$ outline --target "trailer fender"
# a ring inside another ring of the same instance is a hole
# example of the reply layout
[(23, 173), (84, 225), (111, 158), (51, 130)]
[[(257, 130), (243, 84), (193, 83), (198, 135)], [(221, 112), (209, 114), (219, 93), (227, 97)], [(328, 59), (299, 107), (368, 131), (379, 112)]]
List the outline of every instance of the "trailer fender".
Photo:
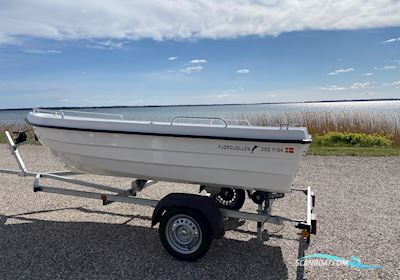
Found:
[(204, 196), (197, 195), (184, 193), (171, 193), (166, 196), (159, 201), (153, 212), (152, 219), (152, 227), (156, 225), (160, 220), (164, 212), (170, 208), (179, 208), (181, 207), (191, 209), (202, 213), (209, 223), (212, 230), (212, 238), (217, 239), (221, 238), (225, 234), (222, 215), (218, 207), (213, 200), (208, 197)]

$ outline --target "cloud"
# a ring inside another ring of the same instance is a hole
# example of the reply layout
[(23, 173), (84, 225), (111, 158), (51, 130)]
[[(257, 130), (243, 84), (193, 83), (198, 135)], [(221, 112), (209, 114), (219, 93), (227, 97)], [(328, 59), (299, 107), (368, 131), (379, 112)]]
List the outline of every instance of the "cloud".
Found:
[(364, 88), (370, 85), (372, 83), (368, 82), (360, 83), (361, 82), (356, 82), (352, 84), (350, 88), (353, 89), (359, 89)]
[(400, 37), (396, 38), (392, 38), (382, 42), (383, 43), (391, 43), (400, 41)]
[(192, 60), (188, 63), (194, 64), (207, 63), (207, 60), (203, 59), (195, 59), (193, 60)]
[(226, 98), (231, 97), (231, 94), (227, 93), (220, 93), (222, 94), (218, 94), (214, 97), (219, 98)]
[(355, 89), (363, 89), (371, 85), (371, 82), (363, 82), (365, 83), (358, 82), (354, 82), (353, 84), (347, 87), (345, 86), (332, 85), (328, 85), (323, 87), (319, 87), (320, 90), (331, 91), (341, 91)]
[(52, 54), (61, 54), (62, 52), (58, 50), (47, 50), (47, 53)]
[(236, 73), (241, 74), (249, 74), (250, 72), (250, 70), (246, 69), (240, 69), (236, 71)]
[(243, 95), (244, 88), (243, 87), (239, 87), (241, 88), (225, 90), (219, 93), (212, 94), (208, 95), (208, 97), (221, 99), (222, 98), (231, 98), (241, 96)]
[(91, 42), (91, 44), (85, 45), (89, 48), (99, 49), (104, 50), (109, 50), (122, 49), (124, 46), (124, 42), (115, 42), (111, 40), (104, 41), (100, 41), (90, 40)]
[(385, 65), (382, 67), (374, 67), (374, 70), (384, 70), (384, 71), (388, 70), (392, 70), (397, 68), (397, 66), (393, 65)]
[(360, 74), (363, 76), (370, 76), (374, 75), (374, 73), (368, 72), (369, 73)]
[(296, 1), (228, 0), (224, 1), (204, 0), (160, 1), (156, 0), (138, 1), (128, 1), (112, 0), (104, 1), (84, 0), (78, 1), (60, 0), (56, 1), (42, 0), (29, 1), (19, 0), (0, 1), (0, 44), (14, 44), (26, 37), (60, 40), (95, 39), (135, 40), (147, 38), (157, 40), (208, 39), (231, 38), (254, 35), (259, 36), (271, 35), (276, 36), (285, 32), (308, 30), (347, 30), (365, 28), (378, 28), (400, 25), (400, 6), (397, 1), (377, 1), (351, 0), (323, 1), (318, 0)]
[(396, 67), (398, 66), (390, 65), (385, 65), (383, 68), (383, 70), (390, 70), (398, 68)]
[(33, 49), (25, 49), (27, 50), (23, 50), (23, 52), (34, 54), (61, 54), (63, 53), (59, 50), (49, 49), (50, 50)]
[(191, 67), (188, 67), (180, 70), (180, 72), (184, 73), (189, 74), (196, 72), (200, 72), (203, 68), (202, 66), (195, 66)]
[(341, 68), (343, 69), (338, 69), (332, 72), (328, 73), (328, 75), (337, 75), (343, 73), (351, 72), (355, 70), (352, 68)]
[(178, 59), (178, 56), (172, 56), (167, 59), (170, 61), (172, 61)]
[(342, 86), (332, 85), (330, 86), (322, 87), (318, 88), (322, 90), (333, 91), (339, 91), (346, 90), (347, 88)]
[(242, 87), (240, 90), (235, 89), (231, 89), (223, 91), (220, 93), (215, 95), (216, 98), (224, 98), (231, 97), (238, 94), (239, 91), (243, 91)]
[(395, 88), (400, 88), (400, 80), (398, 81), (392, 82), (391, 85), (397, 87)]

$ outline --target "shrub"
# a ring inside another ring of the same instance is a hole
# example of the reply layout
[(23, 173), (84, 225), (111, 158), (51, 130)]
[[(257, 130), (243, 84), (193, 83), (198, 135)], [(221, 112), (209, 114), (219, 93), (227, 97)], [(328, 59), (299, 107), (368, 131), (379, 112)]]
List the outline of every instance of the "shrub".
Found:
[(371, 134), (359, 133), (353, 133), (333, 132), (329, 132), (324, 135), (317, 135), (314, 139), (314, 145), (327, 146), (348, 146), (371, 147), (388, 147), (392, 145), (393, 141), (386, 135)]

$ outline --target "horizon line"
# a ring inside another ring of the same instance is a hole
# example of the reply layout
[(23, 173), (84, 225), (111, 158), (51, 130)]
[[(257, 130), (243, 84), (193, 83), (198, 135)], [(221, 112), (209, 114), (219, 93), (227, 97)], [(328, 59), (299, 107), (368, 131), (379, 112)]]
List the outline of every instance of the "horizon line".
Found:
[(296, 104), (324, 103), (349, 102), (358, 102), (381, 101), (400, 101), (400, 98), (377, 98), (373, 99), (354, 99), (332, 100), (306, 101), (293, 101), (271, 102), (242, 103), (224, 103), (220, 104), (216, 103), (206, 104), (182, 104), (160, 105), (124, 105), (102, 106), (56, 106), (34, 107), (12, 108), (0, 108), (0, 111), (27, 110), (32, 110), (33, 108), (52, 109), (97, 109), (122, 108), (137, 108), (172, 107), (178, 107), (211, 106), (229, 106), (252, 105), (263, 105)]

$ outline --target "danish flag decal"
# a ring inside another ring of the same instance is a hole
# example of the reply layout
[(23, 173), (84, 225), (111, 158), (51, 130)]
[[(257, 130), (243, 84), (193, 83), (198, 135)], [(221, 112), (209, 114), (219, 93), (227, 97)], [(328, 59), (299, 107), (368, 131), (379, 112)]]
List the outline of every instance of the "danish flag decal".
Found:
[(292, 147), (285, 147), (285, 153), (294, 153), (294, 148)]

